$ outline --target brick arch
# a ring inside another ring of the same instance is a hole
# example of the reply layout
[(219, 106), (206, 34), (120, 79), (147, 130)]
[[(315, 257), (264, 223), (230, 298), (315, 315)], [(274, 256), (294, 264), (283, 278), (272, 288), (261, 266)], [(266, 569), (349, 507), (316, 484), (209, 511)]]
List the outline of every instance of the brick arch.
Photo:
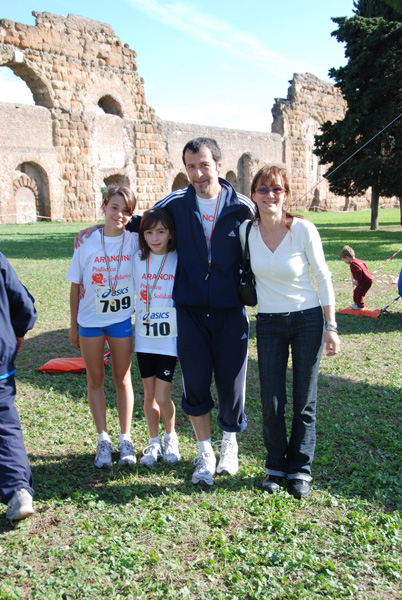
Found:
[(46, 172), (39, 164), (32, 162), (23, 162), (25, 163), (20, 163), (14, 172), (13, 183), (13, 188), (14, 198), (15, 200), (21, 187), (31, 191), (35, 200), (35, 211), (36, 217), (41, 217), (50, 218), (50, 212), (49, 185), (49, 179)]
[(39, 189), (35, 180), (27, 175), (23, 174), (13, 181), (13, 190), (15, 194), (19, 188), (24, 187), (30, 189), (33, 193), (35, 197), (37, 203), (39, 202), (40, 194)]
[(35, 103), (35, 105), (44, 107), (50, 109), (54, 107), (54, 105), (50, 91), (51, 87), (42, 75), (37, 72), (34, 67), (30, 66), (26, 61), (24, 54), (20, 51), (15, 51), (11, 59), (7, 55), (2, 57), (0, 52), (0, 67), (7, 67), (11, 69), (16, 76), (23, 80), (31, 92)]

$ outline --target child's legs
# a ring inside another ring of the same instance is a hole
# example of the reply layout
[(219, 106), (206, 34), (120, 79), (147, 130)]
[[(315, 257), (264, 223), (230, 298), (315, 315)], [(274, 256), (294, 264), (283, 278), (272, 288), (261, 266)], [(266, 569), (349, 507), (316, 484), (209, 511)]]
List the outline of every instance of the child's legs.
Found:
[(142, 379), (144, 390), (144, 412), (150, 438), (158, 437), (159, 433), (160, 411), (159, 406), (155, 399), (156, 377), (154, 376)]
[(80, 335), (80, 347), (86, 368), (89, 406), (97, 429), (98, 434), (106, 432), (106, 404), (103, 386), (104, 384), (104, 349), (105, 339), (104, 335), (97, 337), (84, 337)]
[(131, 378), (131, 368), (133, 345), (132, 340), (132, 336), (124, 338), (113, 338), (108, 336), (108, 342), (111, 354), (113, 378), (117, 394), (117, 404), (121, 433), (126, 434), (130, 434), (134, 401), (134, 396)]
[(158, 378), (155, 378), (155, 399), (160, 411), (160, 415), (165, 428), (165, 432), (169, 434), (173, 432), (175, 427), (175, 406), (171, 399), (171, 389), (172, 383), (168, 381), (164, 381)]
[(366, 294), (371, 287), (373, 282), (369, 281), (364, 281), (359, 283), (358, 284), (354, 290), (353, 296), (354, 302), (359, 308), (363, 308), (365, 307), (364, 298)]
[(170, 396), (171, 387), (177, 361), (177, 357), (148, 353), (137, 352), (137, 359), (144, 387), (144, 411), (147, 422), (150, 437), (157, 437), (159, 432), (159, 423), (161, 417), (164, 424), (166, 433), (170, 434), (174, 430), (175, 422), (175, 407)]

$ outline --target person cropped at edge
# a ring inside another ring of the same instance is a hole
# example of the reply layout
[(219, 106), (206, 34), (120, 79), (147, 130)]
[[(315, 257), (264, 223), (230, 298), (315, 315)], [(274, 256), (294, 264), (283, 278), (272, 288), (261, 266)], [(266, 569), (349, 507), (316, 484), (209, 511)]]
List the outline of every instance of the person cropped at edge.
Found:
[(33, 327), (37, 318), (33, 297), (22, 284), (4, 255), (0, 252), (0, 318), (1, 340), (0, 365), (0, 499), (2, 503), (7, 504), (6, 518), (12, 521), (23, 519), (33, 514), (34, 510), (32, 505), (33, 489), (33, 481), (28, 458), (24, 444), (20, 420), (14, 402), (16, 393), (15, 378), (15, 367), (14, 363), (16, 355), (23, 347), (25, 333)]
[[(287, 211), (284, 204), (292, 197), (285, 169), (265, 166), (254, 177), (251, 188), (251, 197), (257, 208), (249, 236), (251, 266), (255, 276), (258, 303), (257, 324), (257, 346), (263, 420), (263, 434), (266, 451), (266, 476), (262, 487), (270, 493), (278, 492), (279, 487), (287, 483), (289, 493), (298, 498), (310, 496), (311, 471), (316, 441), (315, 425), (316, 420), (317, 386), (320, 359), (324, 343), (328, 357), (337, 354), (340, 346), (335, 319), (335, 302), (330, 273), (326, 263), (319, 233), (312, 223)], [(293, 379), (293, 416), (290, 438), (287, 437), (285, 418), (286, 392), (286, 373), (290, 347), (292, 357)], [(241, 241), (244, 246), (246, 222), (240, 228)], [(315, 279), (318, 295), (311, 280), (310, 268)]]
[[(253, 215), (253, 204), (248, 198), (236, 192), (230, 184), (219, 176), (221, 165), (221, 151), (215, 140), (201, 137), (189, 141), (184, 147), (182, 157), (190, 183), (187, 188), (173, 192), (154, 206), (167, 208), (175, 221), (177, 239), (178, 266), (173, 293), (173, 298), (177, 312), (178, 340), (178, 353), (182, 371), (184, 390), (182, 400), (183, 410), (189, 415), (199, 446), (199, 453), (191, 482), (212, 485), (215, 473), (235, 474), (238, 469), (238, 449), (235, 432), (241, 432), (248, 426), (244, 410), (248, 336), (248, 317), (238, 295), (239, 271), (241, 260), (241, 247), (239, 237), (239, 225)], [(211, 411), (214, 405), (210, 389), (213, 372), (219, 397), (218, 424), (223, 431), (218, 468), (211, 442)], [(133, 222), (127, 228), (138, 226)]]

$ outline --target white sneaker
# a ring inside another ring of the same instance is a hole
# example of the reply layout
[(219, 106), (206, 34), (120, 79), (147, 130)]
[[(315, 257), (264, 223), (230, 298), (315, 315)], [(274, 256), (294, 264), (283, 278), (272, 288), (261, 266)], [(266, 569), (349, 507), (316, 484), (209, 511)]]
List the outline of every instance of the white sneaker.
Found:
[(128, 440), (124, 440), (118, 444), (118, 449), (120, 453), (120, 457), (118, 463), (120, 465), (124, 465), (131, 466), (135, 465), (137, 461), (136, 459), (134, 447), (132, 442)]
[(353, 304), (352, 307), (352, 309), (357, 310), (361, 310), (359, 306), (357, 304)]
[(177, 436), (175, 437), (171, 437), (167, 442), (164, 438), (164, 443), (163, 460), (171, 464), (177, 463), (180, 459), (180, 455)]
[(105, 440), (101, 440), (103, 441), (98, 441), (95, 460), (94, 463), (97, 468), (110, 468), (112, 465), (112, 456), (113, 448), (111, 443)]
[(143, 455), (140, 460), (140, 464), (145, 466), (149, 468), (153, 467), (162, 456), (162, 443), (150, 442), (143, 451)]
[(224, 474), (233, 475), (237, 473), (239, 467), (238, 464), (238, 446), (236, 442), (230, 442), (223, 439), (219, 444), (221, 448), (220, 451), (220, 458), (218, 466), (216, 470), (218, 474)]
[(193, 460), (193, 464), (196, 464), (196, 468), (192, 476), (192, 484), (204, 483), (210, 486), (214, 485), (214, 477), (216, 465), (216, 460), (215, 455), (205, 452), (201, 452), (197, 458)]
[(31, 495), (26, 489), (21, 489), (14, 493), (11, 499), (8, 503), (8, 507), (6, 513), (6, 518), (12, 521), (16, 521), (24, 519), (30, 516), (35, 512), (32, 504), (33, 500)]

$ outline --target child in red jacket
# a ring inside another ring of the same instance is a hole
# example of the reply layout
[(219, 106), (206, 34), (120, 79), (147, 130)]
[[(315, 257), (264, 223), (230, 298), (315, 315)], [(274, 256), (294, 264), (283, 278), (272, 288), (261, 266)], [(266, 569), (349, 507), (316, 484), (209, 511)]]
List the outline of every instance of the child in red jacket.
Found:
[(356, 258), (354, 250), (349, 246), (345, 245), (341, 251), (340, 256), (344, 263), (350, 265), (350, 268), (355, 286), (353, 296), (354, 303), (351, 308), (358, 310), (365, 308), (364, 297), (371, 287), (374, 280), (373, 276), (369, 271), (367, 266), (364, 261)]

